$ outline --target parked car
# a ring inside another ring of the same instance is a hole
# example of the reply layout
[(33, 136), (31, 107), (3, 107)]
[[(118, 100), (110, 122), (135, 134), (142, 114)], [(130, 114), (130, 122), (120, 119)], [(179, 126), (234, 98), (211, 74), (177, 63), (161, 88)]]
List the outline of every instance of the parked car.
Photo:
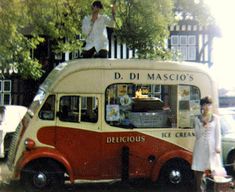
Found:
[(223, 159), (224, 165), (228, 173), (235, 176), (235, 108), (220, 108), (219, 111), (221, 118), (221, 125), (222, 141)]
[(7, 152), (8, 154), (9, 149), (13, 134), (15, 131), (20, 121), (21, 121), (27, 110), (27, 108), (23, 106), (11, 105), (3, 105), (5, 106), (0, 106), (0, 158), (4, 158), (7, 157)]

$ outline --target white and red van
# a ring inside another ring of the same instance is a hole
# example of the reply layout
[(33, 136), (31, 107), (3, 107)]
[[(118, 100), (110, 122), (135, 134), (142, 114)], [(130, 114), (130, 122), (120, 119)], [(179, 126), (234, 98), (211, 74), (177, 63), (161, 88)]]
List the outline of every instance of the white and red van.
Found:
[(178, 184), (190, 181), (194, 177), (191, 169), (192, 151), (195, 137), (193, 127), (194, 117), (200, 113), (199, 98), (209, 95), (213, 98), (215, 110), (218, 106), (217, 91), (215, 84), (206, 67), (195, 63), (183, 63), (149, 60), (138, 60), (80, 59), (58, 65), (41, 85), (30, 108), (22, 121), (22, 126), (18, 128), (11, 147), (8, 164), (13, 173), (14, 179), (21, 179), (27, 188), (31, 188), (35, 190), (44, 190), (59, 187), (68, 179), (71, 183), (84, 180), (96, 181), (121, 179), (146, 178), (155, 181), (162, 177), (166, 182)]

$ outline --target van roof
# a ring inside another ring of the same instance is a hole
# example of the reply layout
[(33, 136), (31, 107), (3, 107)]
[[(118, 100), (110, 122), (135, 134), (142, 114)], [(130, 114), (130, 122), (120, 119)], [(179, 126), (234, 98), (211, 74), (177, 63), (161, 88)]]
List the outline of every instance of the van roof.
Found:
[(107, 70), (114, 69), (127, 69), (132, 70), (130, 69), (139, 70), (173, 70), (175, 71), (182, 70), (190, 72), (195, 72), (208, 73), (208, 67), (200, 63), (188, 62), (165, 61), (161, 61), (145, 59), (76, 59), (78, 60), (73, 60), (59, 64), (58, 66), (53, 69), (41, 86), (42, 89), (47, 90), (53, 87), (54, 84), (64, 78), (70, 74), (80, 71), (89, 70), (98, 70), (102, 69)]
[(185, 70), (189, 70), (189, 72), (192, 67), (194, 72), (196, 67), (197, 69), (201, 71), (203, 67), (203, 71), (207, 68), (205, 64), (198, 63), (192, 62), (187, 62), (167, 61), (162, 61), (146, 59), (76, 59), (78, 60), (73, 60), (66, 62), (60, 64), (59, 66), (66, 66), (66, 71), (70, 69), (71, 71), (83, 69), (97, 68), (100, 69), (121, 69), (119, 68), (126, 69), (154, 69), (152, 68), (159, 69), (172, 69), (173, 64), (175, 69), (180, 68), (182, 69), (182, 66)]

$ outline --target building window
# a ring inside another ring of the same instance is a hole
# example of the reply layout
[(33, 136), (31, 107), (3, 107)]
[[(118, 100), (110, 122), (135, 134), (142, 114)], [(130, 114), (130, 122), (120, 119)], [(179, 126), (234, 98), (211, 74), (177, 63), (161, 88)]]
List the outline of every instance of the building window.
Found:
[(72, 52), (72, 59), (77, 59), (79, 57), (79, 53), (77, 52)]
[(12, 84), (11, 80), (0, 80), (0, 105), (7, 105), (11, 104), (11, 94)]
[(196, 61), (196, 36), (194, 35), (172, 35), (171, 38), (171, 50), (175, 52), (180, 54), (180, 58), (183, 60), (194, 61)]
[(63, 56), (62, 57), (62, 53), (58, 53), (56, 54), (55, 55), (55, 60), (62, 60)]

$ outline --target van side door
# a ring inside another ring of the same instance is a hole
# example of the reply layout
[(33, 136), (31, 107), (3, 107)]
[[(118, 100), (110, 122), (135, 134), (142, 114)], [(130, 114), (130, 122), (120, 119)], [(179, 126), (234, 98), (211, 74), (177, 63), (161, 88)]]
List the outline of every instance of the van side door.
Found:
[(60, 152), (64, 154), (70, 162), (75, 172), (77, 178), (91, 179), (95, 177), (100, 175), (100, 166), (99, 161), (101, 153), (101, 143), (100, 124), (101, 120), (100, 113), (100, 95), (80, 94), (64, 94), (58, 96), (57, 106), (56, 145)]

